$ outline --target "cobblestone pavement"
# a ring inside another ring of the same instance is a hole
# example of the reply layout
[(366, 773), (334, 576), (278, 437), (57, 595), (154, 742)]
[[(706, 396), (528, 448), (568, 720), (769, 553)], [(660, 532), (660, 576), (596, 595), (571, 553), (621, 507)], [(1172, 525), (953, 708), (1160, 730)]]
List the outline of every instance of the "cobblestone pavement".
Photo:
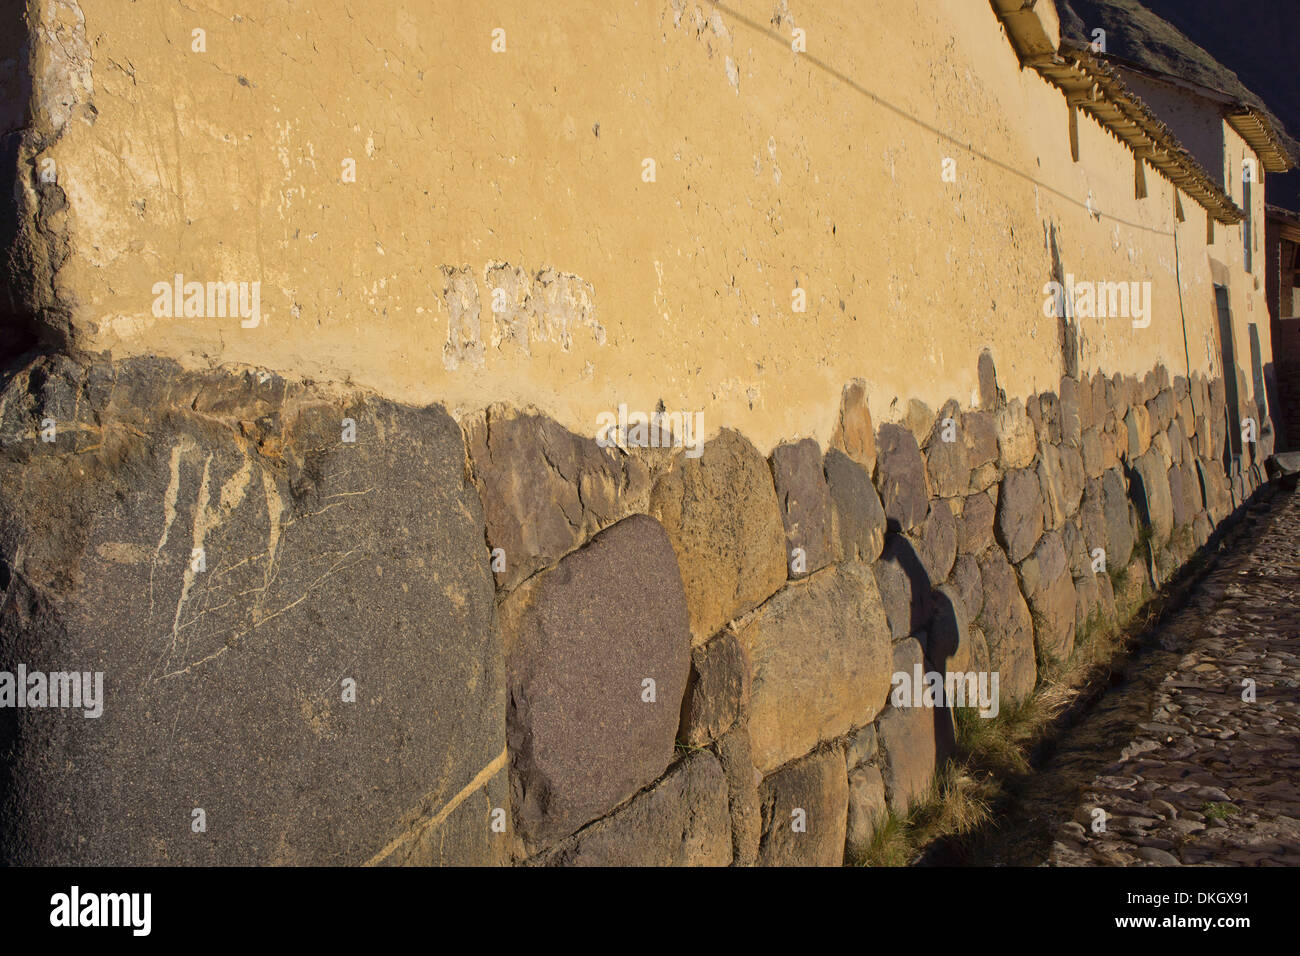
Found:
[(1071, 820), (1057, 829), (1047, 865), (1300, 865), (1300, 493), (1281, 492), (1257, 533), (1220, 558), (1186, 603), (1162, 625), (1157, 638), (1175, 666), (1155, 688), (1151, 710), (1113, 764), (1087, 786)]

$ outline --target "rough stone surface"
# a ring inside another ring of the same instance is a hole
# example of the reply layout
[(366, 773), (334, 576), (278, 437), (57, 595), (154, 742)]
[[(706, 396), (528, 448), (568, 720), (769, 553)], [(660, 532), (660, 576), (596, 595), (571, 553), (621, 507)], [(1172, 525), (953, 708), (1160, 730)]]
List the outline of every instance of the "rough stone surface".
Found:
[(1186, 467), (1176, 464), (1169, 468), (1167, 475), (1170, 493), (1173, 527), (1180, 528), (1188, 526), (1195, 516), (1200, 495), (1199, 484), (1190, 466)]
[(889, 624), (892, 640), (898, 640), (906, 636), (918, 634), (924, 627), (929, 615), (931, 584), (928, 573), (910, 541), (904, 536), (892, 534), (888, 537), (880, 559), (872, 568)]
[(1102, 477), (1102, 507), (1106, 533), (1105, 551), (1108, 565), (1120, 568), (1128, 565), (1136, 540), (1130, 512), (1129, 498), (1125, 481), (1118, 469), (1108, 469)]
[(727, 783), (728, 803), (731, 818), (732, 866), (753, 866), (757, 859), (762, 824), (757, 785), (758, 775), (753, 765), (751, 745), (747, 727), (743, 720), (737, 724), (715, 744), (715, 750), (725, 774)]
[(936, 496), (943, 498), (959, 497), (968, 491), (971, 467), (963, 432), (964, 428), (963, 417), (955, 402), (949, 402), (942, 410), (925, 446), (924, 455), (931, 488)]
[(972, 555), (960, 555), (955, 563), (949, 581), (956, 589), (971, 620), (979, 615), (983, 606), (983, 589), (977, 559)]
[(1100, 431), (1096, 428), (1091, 428), (1083, 432), (1081, 446), (1082, 462), (1085, 474), (1089, 478), (1099, 478), (1107, 466), (1106, 458), (1101, 440)]
[(1064, 445), (1059, 448), (1060, 484), (1064, 513), (1068, 519), (1077, 513), (1086, 479), (1086, 475), (1080, 452), (1077, 448)]
[(997, 425), (993, 413), (985, 410), (964, 411), (960, 436), (966, 447), (968, 467), (975, 469), (988, 464), (996, 463), (999, 453)]
[(1007, 473), (1000, 485), (995, 531), (997, 540), (1003, 547), (1012, 563), (1022, 561), (1033, 549), (1042, 533), (1044, 526), (1042, 488), (1039, 477), (1033, 470), (1023, 469)]
[(750, 687), (749, 667), (742, 648), (730, 630), (724, 630), (707, 643), (695, 648), (692, 654), (692, 668), (683, 706), (680, 740), (688, 746), (699, 747), (720, 737), (728, 731), (747, 706)]
[[(687, 609), (668, 536), (653, 518), (637, 514), (600, 533), (588, 545), (519, 587), (501, 607), (500, 628), (506, 645), (509, 696), (508, 721), (512, 798), (517, 833), (528, 856), (610, 810), (659, 776), (672, 758), (691, 663)], [(646, 701), (646, 679), (654, 680), (654, 702)]]
[(1037, 677), (1032, 620), (1029, 609), (1019, 589), (1015, 572), (1000, 549), (988, 549), (979, 561), (984, 597), (984, 604), (977, 622), (988, 643), (990, 667), (1000, 673), (1000, 691), (1009, 701), (1024, 700), (1033, 690)]
[(818, 573), (783, 590), (748, 619), (738, 637), (749, 655), (752, 671), (749, 723), (755, 766), (765, 773), (818, 745), (872, 720), (884, 702), (889, 684), (889, 629), (876, 585), (869, 568), (854, 564), (844, 564)]
[(878, 748), (877, 733), (873, 724), (869, 724), (850, 735), (846, 743), (845, 755), (846, 765), (850, 771), (870, 762), (875, 756)]
[[(812, 754), (767, 777), (759, 787), (762, 812), (762, 836), (759, 855), (759, 866), (840, 866), (844, 861), (848, 804), (848, 782), (843, 753), (836, 750)], [(796, 820), (803, 830), (795, 830)]]
[(1104, 552), (1108, 549), (1106, 519), (1103, 504), (1102, 480), (1098, 479), (1089, 479), (1082, 499), (1078, 516), (1078, 522), (1080, 533), (1080, 542), (1090, 563), (1093, 557), (1093, 550), (1100, 548)]
[[(928, 793), (937, 765), (953, 753), (954, 747), (951, 737), (951, 712), (946, 709), (923, 706), (898, 707), (891, 704), (881, 715), (877, 725), (881, 749), (885, 757), (883, 773), (889, 807), (896, 813), (905, 814), (911, 804), (924, 798)], [(894, 671), (912, 675), (918, 663), (924, 669), (922, 648), (914, 638), (896, 644), (894, 650)]]
[(1127, 432), (1127, 448), (1126, 457), (1131, 463), (1146, 452), (1150, 445), (1151, 437), (1151, 425), (1149, 415), (1144, 405), (1133, 405), (1123, 419)]
[(978, 358), (977, 367), (978, 384), (981, 409), (995, 410), (1004, 402), (1004, 396), (997, 384), (995, 364), (992, 355), (988, 350), (983, 350)]
[(1078, 382), (1068, 376), (1063, 376), (1060, 383), (1059, 402), (1061, 439), (1064, 444), (1076, 448), (1081, 443), (1082, 425), (1080, 414), (1080, 403)]
[(957, 553), (957, 533), (956, 524), (948, 503), (942, 499), (935, 499), (919, 533), (917, 552), (933, 584), (941, 582), (948, 577)]
[[(1295, 701), (1296, 673), (1300, 671), (1293, 583), (1300, 574), (1300, 511), (1295, 494), (1285, 494), (1249, 523), (1175, 611), (1163, 619), (1150, 637), (1164, 659), (1137, 675), (1133, 694), (1110, 693), (1118, 698), (1078, 729), (1085, 739), (1106, 739), (1095, 760), (1075, 763), (1065, 810), (1047, 865), (1294, 866), (1300, 863), (1300, 715)], [(1105, 833), (1095, 833), (1087, 826), (1099, 806), (1110, 815)], [(1242, 702), (1243, 682), (1249, 677), (1256, 695), (1251, 703)]]
[(997, 431), (1001, 467), (1006, 470), (1027, 468), (1032, 462), (1037, 450), (1037, 439), (1033, 423), (1028, 416), (1024, 405), (1016, 398), (1003, 407), (998, 409), (995, 415), (995, 424)]
[[(270, 373), (187, 372), (156, 358), (86, 366), (49, 356), (14, 374), (0, 399), (0, 670), (103, 672), (103, 712), (97, 720), (50, 709), (0, 710), (0, 746), (11, 781), (0, 815), (0, 860), (17, 865), (335, 865), (386, 862), (483, 864), (508, 860), (508, 837), (489, 831), (491, 807), (506, 805), (504, 663), (492, 625), (494, 595), (478, 495), (466, 479), (461, 429), (442, 407), (415, 409), (375, 398), (294, 387)], [(190, 811), (199, 805), (207, 811), (207, 838), (190, 833)], [(60, 423), (54, 443), (35, 438), (47, 416)], [(356, 703), (343, 702), (344, 678), (356, 680)], [(465, 788), (472, 788), (453, 814), (437, 815)], [(355, 421), (355, 442), (344, 442), (343, 419)]]
[(590, 825), (536, 861), (541, 866), (727, 866), (732, 861), (733, 853), (726, 778), (717, 757), (707, 752), (694, 752), (669, 771), (663, 779), (612, 814)]
[(1199, 484), (1205, 508), (1213, 519), (1220, 521), (1229, 509), (1230, 503), (1226, 481), (1221, 468), (1215, 463), (1208, 464), (1198, 459), (1195, 464)]
[(978, 555), (994, 543), (994, 521), (996, 513), (997, 490), (990, 493), (980, 492), (968, 496), (963, 505), (962, 512), (957, 521), (958, 539), (958, 550), (960, 554)]
[(1133, 461), (1133, 470), (1130, 476), (1130, 488), (1141, 522), (1152, 530), (1154, 542), (1160, 547), (1169, 542), (1173, 528), (1173, 508), (1168, 479), (1167, 462), (1153, 447)]
[(925, 519), (929, 502), (925, 464), (915, 439), (907, 429), (899, 425), (885, 424), (878, 430), (876, 485), (879, 491), (886, 516), (895, 528), (908, 532), (916, 527)]
[[(797, 443), (778, 446), (772, 453), (771, 464), (775, 489), (785, 532), (785, 553), (791, 577), (802, 577), (837, 560), (833, 530), (831, 498), (822, 466), (822, 456), (818, 444), (813, 439), (805, 439)], [(803, 550), (802, 572), (795, 566), (792, 556), (796, 549)]]
[(777, 591), (787, 579), (784, 532), (769, 466), (748, 441), (735, 432), (726, 429), (706, 444), (698, 459), (676, 457), (673, 470), (654, 484), (649, 511), (667, 530), (675, 552), (690, 611), (692, 641), (697, 644), (708, 640), (727, 622), (749, 610)]
[(1060, 457), (1060, 452), (1056, 446), (1044, 443), (1040, 445), (1037, 472), (1041, 490), (1042, 510), (1045, 530), (1054, 530), (1060, 528), (1067, 516)]
[(601, 529), (646, 505), (650, 488), (647, 467), (616, 449), (601, 449), (593, 439), (577, 436), (545, 416), (519, 412), (502, 405), (494, 405), (465, 426), (472, 470), (484, 507), (489, 547), (502, 549), (505, 569), (494, 575), (499, 586), (509, 590), (538, 570), (549, 566)]
[(1032, 554), (1019, 567), (1022, 589), (1033, 617), (1037, 657), (1040, 662), (1067, 660), (1073, 651), (1076, 613), (1076, 595), (1060, 533), (1053, 531), (1045, 534)]
[(1045, 442), (1055, 445), (1059, 445), (1062, 439), (1059, 398), (1056, 394), (1049, 392), (1039, 394), (1037, 403), (1038, 413), (1038, 419), (1034, 422), (1039, 434), (1040, 443)]
[(926, 658), (936, 669), (943, 670), (950, 659), (956, 656), (959, 648), (968, 643), (967, 631), (971, 615), (964, 600), (956, 587), (944, 584), (935, 590), (933, 597), (932, 612), (927, 633), (928, 637), (925, 647)]
[(876, 463), (875, 435), (864, 383), (859, 380), (845, 386), (842, 392), (840, 411), (831, 445), (865, 468), (869, 476), (874, 471)]
[(826, 454), (824, 469), (833, 506), (834, 524), (840, 547), (845, 559), (870, 563), (880, 555), (886, 531), (886, 516), (881, 502), (865, 468), (837, 449)]
[(886, 817), (888, 809), (884, 779), (878, 767), (869, 764), (850, 771), (848, 782), (848, 795), (846, 849), (846, 857), (850, 862), (861, 860), (869, 849), (879, 823)]

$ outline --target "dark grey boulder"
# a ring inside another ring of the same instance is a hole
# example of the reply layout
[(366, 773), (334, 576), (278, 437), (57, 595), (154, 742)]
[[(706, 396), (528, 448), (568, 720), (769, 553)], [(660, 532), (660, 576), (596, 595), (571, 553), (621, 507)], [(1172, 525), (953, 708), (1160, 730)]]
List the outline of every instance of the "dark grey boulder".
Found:
[(525, 582), (500, 606), (501, 630), (507, 651), (508, 715), (512, 794), (516, 831), (528, 856), (602, 815), (660, 776), (672, 758), (689, 671), (690, 647), (686, 602), (667, 533), (653, 518), (638, 514), (611, 526), (553, 568)]
[[(292, 387), (271, 373), (184, 372), (168, 361), (145, 359), (83, 367), (64, 359), (42, 359), (12, 378), (0, 402), (0, 564), (5, 570), (0, 667), (104, 672), (103, 715), (96, 720), (48, 709), (0, 712), (0, 744), (13, 788), (0, 814), (0, 847), (7, 863), (64, 865), (229, 864), (491, 863), (509, 860), (508, 834), (492, 830), (493, 809), (506, 808), (504, 666), (493, 622), (493, 593), (479, 497), (467, 482), (461, 429), (442, 407), (417, 409), (370, 397)], [(54, 444), (22, 438), (45, 416), (61, 423)]]

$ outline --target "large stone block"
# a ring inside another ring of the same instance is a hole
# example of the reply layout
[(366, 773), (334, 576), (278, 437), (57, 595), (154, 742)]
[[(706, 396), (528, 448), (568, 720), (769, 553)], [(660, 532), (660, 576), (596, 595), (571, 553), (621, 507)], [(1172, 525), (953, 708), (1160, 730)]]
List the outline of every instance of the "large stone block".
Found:
[(1100, 430), (1096, 428), (1091, 428), (1083, 432), (1081, 446), (1082, 462), (1085, 473), (1088, 478), (1099, 478), (1107, 466), (1107, 459), (1101, 438)]
[(1226, 478), (1220, 465), (1216, 462), (1208, 462), (1198, 458), (1195, 463), (1197, 477), (1205, 508), (1214, 524), (1221, 521), (1231, 509), (1231, 505)]
[(1150, 446), (1152, 431), (1149, 413), (1144, 405), (1133, 405), (1123, 419), (1127, 434), (1127, 445), (1126, 458), (1130, 463), (1145, 453)]
[(920, 633), (929, 617), (931, 584), (928, 572), (910, 540), (901, 535), (889, 534), (880, 559), (872, 568), (890, 628), (892, 641)]
[(501, 605), (500, 624), (507, 651), (509, 694), (508, 717), (512, 794), (516, 831), (529, 855), (599, 817), (660, 776), (672, 757), (691, 663), (686, 601), (667, 534), (652, 518), (638, 514), (610, 527), (552, 569), (525, 582)]
[(983, 350), (977, 359), (977, 368), (978, 386), (981, 409), (994, 410), (1003, 404), (1004, 396), (997, 384), (995, 364), (991, 352)]
[(1037, 451), (1037, 438), (1034, 426), (1027, 413), (1024, 406), (1017, 398), (999, 409), (995, 412), (995, 424), (997, 432), (1001, 467), (1007, 471), (1026, 468), (1031, 464)]
[(917, 552), (927, 572), (932, 583), (939, 583), (946, 579), (956, 558), (957, 548), (957, 528), (951, 509), (944, 499), (935, 499), (917, 537)]
[[(802, 577), (838, 560), (833, 531), (831, 498), (822, 466), (822, 456), (818, 443), (810, 438), (796, 443), (778, 446), (771, 454), (771, 468), (785, 534), (785, 551), (791, 577)], [(796, 562), (792, 556), (802, 551), (801, 560)]]
[(717, 741), (714, 747), (726, 777), (732, 836), (732, 866), (753, 866), (757, 860), (762, 824), (757, 785), (760, 778), (752, 763), (752, 749), (747, 727), (743, 719)]
[(977, 559), (972, 555), (960, 555), (955, 563), (949, 580), (960, 596), (963, 604), (972, 619), (979, 615), (983, 606), (983, 589)]
[(876, 467), (875, 433), (868, 405), (864, 382), (854, 381), (843, 388), (839, 414), (831, 443), (832, 448), (838, 449), (866, 469), (869, 477)]
[(672, 542), (688, 602), (692, 641), (697, 644), (708, 640), (727, 622), (748, 611), (776, 592), (787, 579), (784, 528), (769, 466), (748, 441), (734, 431), (725, 430), (705, 445), (701, 456), (693, 460), (679, 454), (671, 471), (655, 482), (649, 510), (663, 524)]
[(1072, 446), (1062, 445), (1059, 450), (1060, 486), (1064, 511), (1067, 518), (1074, 516), (1078, 510), (1086, 478), (1080, 450)]
[(876, 482), (887, 518), (897, 530), (909, 531), (917, 527), (924, 519), (927, 513), (929, 502), (925, 464), (916, 441), (910, 431), (901, 425), (885, 424), (878, 430)]
[(1075, 630), (1076, 595), (1061, 534), (1054, 531), (1045, 533), (1035, 550), (1019, 567), (1022, 589), (1033, 617), (1037, 657), (1040, 662), (1068, 660), (1073, 650)]
[(966, 603), (957, 587), (946, 584), (936, 589), (927, 634), (928, 639), (924, 648), (928, 661), (938, 670), (943, 671), (949, 661), (959, 653), (959, 649), (968, 644), (968, 630), (971, 616)]
[(966, 411), (962, 417), (962, 427), (960, 436), (966, 447), (968, 465), (973, 470), (985, 465), (996, 464), (999, 455), (998, 432), (994, 414), (986, 410)]
[(1093, 551), (1099, 548), (1106, 553), (1108, 545), (1106, 519), (1103, 504), (1103, 487), (1101, 479), (1089, 479), (1081, 502), (1078, 520), (1082, 545), (1090, 562), (1093, 557)]
[(694, 752), (670, 770), (663, 779), (609, 816), (595, 822), (533, 862), (548, 866), (616, 866), (620, 867), (675, 866), (727, 866), (732, 860), (733, 853), (726, 778), (718, 759), (709, 752)]
[(758, 863), (763, 866), (841, 866), (844, 861), (848, 804), (848, 780), (843, 753), (837, 749), (810, 755), (766, 778), (760, 786), (763, 827)]
[(1101, 484), (1103, 516), (1106, 530), (1105, 547), (1108, 566), (1123, 567), (1128, 565), (1136, 540), (1130, 509), (1127, 485), (1119, 469), (1111, 468), (1104, 473)]
[(857, 564), (844, 564), (818, 573), (781, 591), (746, 621), (738, 636), (748, 654), (752, 670), (749, 722), (755, 766), (765, 773), (829, 740), (872, 720), (883, 704), (889, 687), (889, 629), (871, 569)]
[(1034, 470), (1024, 469), (1008, 472), (1000, 484), (995, 532), (998, 541), (1006, 550), (1011, 561), (1018, 562), (1030, 553), (1041, 535), (1044, 527), (1042, 487), (1038, 474)]
[(1037, 679), (1032, 618), (1019, 587), (1015, 571), (999, 549), (993, 547), (980, 557), (979, 564), (984, 594), (983, 608), (976, 622), (987, 640), (991, 669), (1000, 674), (1000, 691), (1007, 699), (1016, 702), (1026, 699), (1033, 690)]
[(1151, 530), (1155, 544), (1162, 547), (1170, 540), (1173, 527), (1173, 508), (1167, 472), (1168, 463), (1153, 447), (1132, 462), (1132, 472), (1130, 476), (1130, 490), (1141, 521)]
[(1059, 445), (1062, 439), (1059, 400), (1057, 394), (1050, 392), (1042, 392), (1027, 405), (1027, 411), (1034, 422), (1040, 444), (1047, 443), (1053, 445)]
[(960, 554), (978, 555), (994, 543), (994, 523), (996, 512), (997, 490), (986, 492), (980, 492), (970, 495), (965, 499), (960, 516), (957, 521), (958, 537), (958, 550)]
[(925, 445), (924, 456), (931, 489), (935, 495), (941, 498), (951, 498), (963, 495), (968, 491), (971, 467), (963, 433), (964, 427), (960, 410), (955, 402), (948, 402), (940, 412), (938, 420)]
[(630, 513), (644, 509), (650, 490), (648, 472), (644, 464), (615, 448), (601, 449), (594, 439), (577, 436), (545, 416), (519, 412), (503, 405), (494, 405), (465, 424), (472, 471), (483, 502), (489, 547), (501, 550), (505, 568), (495, 575), (499, 587), (510, 589), (538, 570), (549, 566), (597, 532)]
[[(504, 664), (492, 623), (494, 594), (478, 496), (466, 480), (461, 430), (442, 407), (416, 409), (369, 397), (294, 387), (270, 373), (184, 372), (170, 362), (148, 359), (87, 366), (48, 357), (13, 375), (0, 401), (0, 565), (4, 574), (0, 670), (102, 672), (102, 715), (94, 720), (52, 709), (0, 710), (0, 743), (11, 782), (0, 816), (0, 856), (7, 863), (42, 865), (484, 863), (508, 861), (508, 837), (490, 831), (491, 808), (506, 806)], [(53, 444), (35, 438), (45, 417), (59, 424)], [(195, 808), (205, 811), (207, 832), (190, 831)]]
[(870, 764), (850, 771), (848, 779), (848, 794), (846, 848), (846, 859), (852, 862), (861, 860), (869, 850), (877, 829), (887, 816), (888, 808), (884, 779), (878, 767)]
[(1066, 503), (1059, 450), (1056, 446), (1044, 443), (1040, 447), (1037, 470), (1041, 493), (1044, 528), (1049, 531), (1060, 528), (1067, 516)]
[(1173, 527), (1180, 528), (1189, 526), (1199, 510), (1200, 489), (1199, 482), (1191, 465), (1175, 464), (1169, 468), (1167, 475), (1170, 492)]
[(834, 525), (840, 548), (845, 560), (855, 560), (870, 563), (880, 555), (886, 531), (886, 516), (881, 502), (865, 468), (840, 451), (834, 449), (826, 454), (824, 469), (833, 506)]
[(1076, 448), (1081, 443), (1082, 425), (1080, 414), (1080, 402), (1078, 382), (1069, 376), (1063, 376), (1060, 382), (1059, 398), (1061, 439), (1063, 444)]
[[(889, 807), (897, 814), (905, 815), (911, 805), (924, 799), (929, 793), (936, 768), (954, 752), (951, 710), (927, 706), (897, 706), (892, 703), (881, 715), (877, 725), (881, 750), (884, 755), (883, 775)], [(921, 646), (915, 639), (910, 638), (894, 646), (894, 671), (913, 677), (918, 664), (925, 671)]]
[(682, 712), (681, 739), (688, 747), (701, 747), (726, 733), (747, 707), (750, 688), (749, 665), (742, 648), (730, 630), (724, 630), (707, 643), (696, 647), (692, 654), (692, 668)]

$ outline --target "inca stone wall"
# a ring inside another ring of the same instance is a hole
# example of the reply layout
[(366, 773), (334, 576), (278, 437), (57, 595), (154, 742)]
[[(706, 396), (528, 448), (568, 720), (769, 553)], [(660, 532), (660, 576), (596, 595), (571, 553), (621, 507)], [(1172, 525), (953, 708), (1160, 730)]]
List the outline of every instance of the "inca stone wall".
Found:
[(999, 673), (1003, 707), (1027, 697), (1044, 669), (1069, 656), (1080, 628), (1122, 616), (1191, 555), (1259, 482), (1266, 449), (1248, 443), (1241, 473), (1225, 474), (1227, 412), (1222, 381), (1149, 374), (1061, 378), (1058, 389), (1008, 400), (985, 352), (976, 407), (912, 405), (904, 421), (874, 426), (860, 382), (844, 387), (828, 449), (804, 438), (763, 455), (740, 433), (725, 429), (691, 457), (684, 448), (603, 448), (534, 411), (495, 406), (458, 424), (442, 407), (412, 408), (361, 392), (293, 382), (259, 371), (192, 373), (158, 358), (85, 365), (61, 356), (40, 357), (10, 376), (0, 397), (0, 670), (104, 672), (102, 717), (38, 708), (0, 710), (3, 777), (0, 846), (8, 863), (231, 863), (836, 865), (859, 856), (887, 809), (902, 812), (923, 796), (954, 743), (951, 711), (890, 704), (891, 674), (927, 670)]
[[(1206, 229), (1205, 210), (1153, 171), (1136, 191), (1134, 153), (1094, 121), (1080, 121), (1073, 146), (1066, 97), (1022, 63), (990, 3), (941, 0), (887, 12), (840, 0), (466, 5), (375, 0), (363, 10), (265, 0), (254, 13), (219, 0), (199, 11), (160, 0), (0, 0), (0, 805), (0, 859), (17, 863), (643, 864), (837, 864), (858, 859), (882, 816), (923, 797), (954, 743), (949, 711), (893, 704), (892, 675), (930, 669), (998, 674), (1004, 702), (1022, 701), (1092, 622), (1120, 617), (1187, 558), (1255, 487), (1274, 432), (1247, 379), (1251, 318), (1266, 314), (1262, 278), (1245, 270), (1242, 228)], [(609, 440), (601, 419), (627, 407), (671, 417), (672, 441)], [(1225, 125), (1225, 163), (1249, 148)]]

